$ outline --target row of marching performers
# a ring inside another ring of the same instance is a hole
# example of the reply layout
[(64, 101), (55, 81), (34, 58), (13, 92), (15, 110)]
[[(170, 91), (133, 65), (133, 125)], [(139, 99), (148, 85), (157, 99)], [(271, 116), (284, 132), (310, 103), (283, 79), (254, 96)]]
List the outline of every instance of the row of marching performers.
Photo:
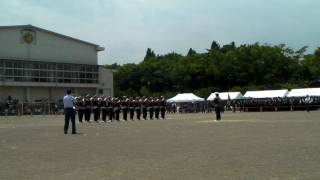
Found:
[[(120, 112), (123, 120), (128, 120), (128, 114), (130, 119), (131, 120), (138, 119), (136, 120), (145, 119), (143, 120), (151, 119), (159, 119), (160, 114), (162, 119), (165, 119), (166, 105), (166, 100), (162, 95), (160, 98), (144, 97), (129, 98), (125, 97), (120, 98), (104, 97), (99, 97), (95, 96), (91, 97), (88, 95), (85, 97), (76, 97), (76, 107), (78, 114), (79, 122), (83, 122), (83, 117), (86, 122), (90, 122), (91, 114), (93, 114), (93, 119), (96, 123), (100, 119), (105, 122), (108, 120), (112, 122), (113, 120), (120, 121)], [(149, 112), (149, 117), (147, 116)]]

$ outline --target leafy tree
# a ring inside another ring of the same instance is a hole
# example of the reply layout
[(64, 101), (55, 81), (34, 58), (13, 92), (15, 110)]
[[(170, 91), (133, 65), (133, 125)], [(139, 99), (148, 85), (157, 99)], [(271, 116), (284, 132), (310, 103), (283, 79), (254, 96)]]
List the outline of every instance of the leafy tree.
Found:
[(144, 61), (138, 64), (125, 64), (120, 66), (119, 64), (106, 65), (107, 68), (116, 69), (114, 76), (115, 95), (140, 96), (144, 95), (151, 96), (155, 96), (164, 95), (169, 97), (179, 92), (193, 92), (203, 97), (207, 97), (211, 92), (218, 91), (240, 91), (270, 89), (302, 87), (307, 87), (309, 82), (320, 78), (320, 47), (312, 54), (306, 54), (307, 45), (296, 51), (284, 44), (274, 45), (254, 43), (255, 44), (244, 44), (237, 46), (232, 42), (221, 47), (216, 41), (213, 41), (210, 49), (205, 53), (197, 53), (191, 48), (186, 56), (181, 55), (173, 52), (163, 55), (157, 55), (148, 47)]
[(187, 54), (187, 56), (192, 56), (196, 54), (197, 54), (197, 52), (191, 48), (190, 48)]
[(110, 65), (104, 65), (106, 69), (107, 68), (109, 69), (116, 70), (120, 68), (122, 66), (116, 63), (114, 63)]
[(213, 41), (211, 45), (210, 50), (219, 50), (220, 49), (220, 45), (217, 43), (219, 42)]
[(151, 48), (148, 48), (145, 56), (144, 60), (148, 60), (149, 59), (157, 57), (156, 56), (154, 52), (154, 51), (151, 50)]

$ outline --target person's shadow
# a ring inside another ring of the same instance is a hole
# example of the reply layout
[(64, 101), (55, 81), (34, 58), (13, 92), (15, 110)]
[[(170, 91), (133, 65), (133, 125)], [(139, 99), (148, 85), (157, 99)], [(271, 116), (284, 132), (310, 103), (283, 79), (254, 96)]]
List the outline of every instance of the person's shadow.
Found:
[(78, 132), (74, 134), (70, 134), (73, 135), (84, 135), (84, 133), (80, 132)]

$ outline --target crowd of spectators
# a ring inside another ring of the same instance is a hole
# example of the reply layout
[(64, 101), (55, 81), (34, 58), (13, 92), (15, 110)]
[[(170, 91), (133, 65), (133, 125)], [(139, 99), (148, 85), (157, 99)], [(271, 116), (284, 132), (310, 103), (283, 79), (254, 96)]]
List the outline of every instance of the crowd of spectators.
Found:
[(284, 111), (305, 110), (312, 110), (319, 109), (320, 103), (320, 97), (316, 96), (308, 96), (306, 97), (289, 97), (279, 98), (281, 97), (275, 98), (253, 99), (239, 99), (234, 101), (237, 110), (242, 111)]
[(63, 103), (62, 101), (56, 102), (50, 102), (46, 99), (37, 100), (34, 102), (21, 102), (16, 99), (13, 99), (10, 95), (6, 100), (5, 102), (0, 102), (0, 116), (15, 115), (35, 115), (56, 114), (63, 114)]
[[(255, 99), (247, 98), (232, 100), (228, 101), (228, 100), (221, 101), (221, 107), (222, 111), (229, 110), (234, 112), (238, 111), (243, 112), (275, 111), (287, 111), (308, 110), (306, 111), (314, 110), (318, 110), (320, 106), (320, 96), (308, 96), (306, 97), (297, 97), (271, 98)], [(25, 102), (21, 102), (9, 96), (5, 102), (0, 103), (0, 115), (20, 115), (55, 114), (63, 114), (63, 105), (62, 101), (56, 102), (50, 102), (45, 99), (41, 100), (31, 103)], [(198, 112), (205, 113), (212, 112), (212, 101), (206, 101), (204, 102), (173, 103), (167, 103), (166, 109), (168, 113), (193, 113)]]
[[(260, 99), (247, 98), (231, 100), (230, 101), (226, 100), (221, 101), (221, 108), (222, 112), (228, 110), (230, 110), (234, 112), (238, 111), (243, 112), (248, 112), (271, 111), (286, 111), (309, 110), (315, 110), (319, 109), (320, 105), (320, 96), (309, 96), (307, 97), (288, 97), (280, 98), (282, 97), (272, 98), (258, 98)], [(201, 113), (208, 112), (212, 112), (213, 108), (212, 107), (212, 101), (207, 101), (203, 102), (198, 102), (176, 103), (167, 103), (167, 111), (170, 113), (184, 113), (203, 112)]]

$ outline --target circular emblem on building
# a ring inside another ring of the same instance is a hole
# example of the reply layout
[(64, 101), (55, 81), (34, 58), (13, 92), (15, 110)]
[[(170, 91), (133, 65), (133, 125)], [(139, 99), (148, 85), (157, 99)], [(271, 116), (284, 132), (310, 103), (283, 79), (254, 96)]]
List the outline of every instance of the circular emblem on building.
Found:
[(29, 33), (25, 33), (23, 36), (23, 40), (28, 44), (32, 43), (33, 39), (33, 35), (32, 34), (28, 32)]

